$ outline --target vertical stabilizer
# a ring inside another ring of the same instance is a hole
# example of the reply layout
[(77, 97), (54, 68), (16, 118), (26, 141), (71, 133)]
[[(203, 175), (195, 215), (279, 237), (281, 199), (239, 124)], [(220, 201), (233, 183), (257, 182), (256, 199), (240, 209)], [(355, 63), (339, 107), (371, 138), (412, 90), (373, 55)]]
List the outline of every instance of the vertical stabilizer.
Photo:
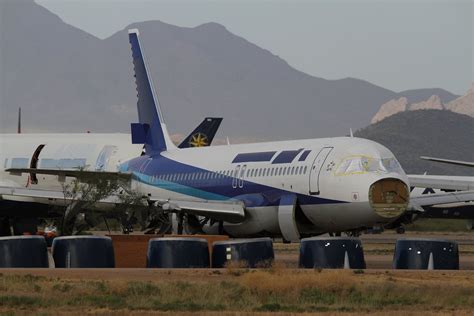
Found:
[(217, 131), (223, 119), (224, 118), (206, 117), (198, 127), (194, 129), (188, 137), (187, 136), (177, 148), (201, 147), (210, 146)]
[(137, 105), (139, 124), (132, 124), (132, 143), (144, 143), (146, 153), (150, 155), (156, 154), (166, 150), (175, 149), (176, 147), (172, 142), (170, 138), (165, 124), (163, 118), (158, 98), (154, 88), (153, 82), (149, 73), (143, 50), (140, 45), (139, 38), (139, 31), (135, 29), (128, 30), (129, 36), (129, 41), (131, 45), (138, 101)]

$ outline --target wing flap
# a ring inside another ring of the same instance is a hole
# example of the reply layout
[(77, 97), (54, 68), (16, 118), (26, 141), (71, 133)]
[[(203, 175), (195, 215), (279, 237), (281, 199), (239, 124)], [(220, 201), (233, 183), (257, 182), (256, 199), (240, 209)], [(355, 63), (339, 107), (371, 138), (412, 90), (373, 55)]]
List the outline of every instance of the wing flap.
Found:
[(220, 220), (228, 222), (237, 223), (242, 222), (245, 218), (245, 213), (243, 204), (240, 202), (229, 202), (221, 201), (217, 202), (213, 201), (193, 201), (173, 200), (173, 199), (164, 201), (164, 200), (155, 199), (151, 198), (150, 200), (156, 202), (165, 210), (172, 212), (179, 212), (181, 211), (190, 214), (208, 217), (220, 221)]

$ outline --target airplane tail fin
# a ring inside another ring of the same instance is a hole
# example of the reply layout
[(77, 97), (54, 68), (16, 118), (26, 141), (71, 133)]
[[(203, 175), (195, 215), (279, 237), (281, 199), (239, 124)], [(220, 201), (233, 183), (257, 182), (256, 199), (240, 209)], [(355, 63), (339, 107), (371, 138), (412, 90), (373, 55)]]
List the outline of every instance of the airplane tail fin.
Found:
[(215, 135), (223, 119), (223, 118), (206, 117), (197, 128), (193, 130), (189, 136), (185, 138), (182, 142), (178, 147), (180, 148), (199, 147), (203, 147), (210, 146)]
[(129, 37), (129, 41), (131, 45), (135, 76), (135, 80), (138, 100), (137, 105), (139, 123), (132, 123), (131, 129), (132, 135), (132, 143), (141, 143), (145, 144), (145, 152), (150, 155), (156, 154), (165, 151), (176, 148), (169, 136), (163, 117), (159, 102), (146, 62), (143, 50), (139, 41), (139, 31), (136, 29), (131, 29), (128, 31)]

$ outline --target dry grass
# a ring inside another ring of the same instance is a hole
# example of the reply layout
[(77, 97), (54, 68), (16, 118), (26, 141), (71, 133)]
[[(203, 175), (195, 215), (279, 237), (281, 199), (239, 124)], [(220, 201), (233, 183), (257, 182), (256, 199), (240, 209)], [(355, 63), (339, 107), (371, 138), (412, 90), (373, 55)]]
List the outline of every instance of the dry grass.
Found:
[[(289, 313), (323, 312), (328, 313), (351, 313), (360, 312), (369, 313), (414, 312), (449, 313), (472, 310), (474, 306), (474, 273), (448, 272), (381, 271), (377, 272), (357, 270), (353, 271), (341, 270), (300, 270), (278, 267), (265, 270), (225, 269), (209, 271), (162, 271), (155, 273), (150, 281), (114, 278), (103, 281), (77, 277), (71, 278), (57, 278), (53, 272), (48, 276), (37, 276), (25, 273), (5, 273), (0, 276), (0, 312), (30, 312), (51, 314), (60, 313), (87, 313), (122, 314), (134, 312), (146, 313), (157, 312), (181, 313), (194, 312), (216, 314), (226, 311), (231, 315), (274, 312)], [(194, 275), (193, 281), (186, 281), (186, 273)], [(143, 275), (152, 275), (143, 269)]]

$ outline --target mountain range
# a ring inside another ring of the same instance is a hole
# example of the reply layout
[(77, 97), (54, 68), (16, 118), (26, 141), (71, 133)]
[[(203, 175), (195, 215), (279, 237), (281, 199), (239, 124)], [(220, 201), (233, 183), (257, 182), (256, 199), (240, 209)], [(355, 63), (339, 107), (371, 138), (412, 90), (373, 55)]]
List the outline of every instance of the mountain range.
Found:
[(382, 103), (405, 96), (410, 103), (423, 101), (436, 94), (444, 104), (458, 97), (443, 89), (424, 89), (396, 92), (356, 78), (329, 80), (312, 76), (295, 69), (278, 56), (230, 32), (223, 25), (208, 23), (192, 28), (174, 26), (158, 21), (151, 21), (135, 23), (105, 39), (100, 39), (66, 23), (59, 17), (31, 0), (19, 1), (5, 0), (0, 3), (0, 132), (15, 132), (17, 108), (22, 106), (24, 131), (77, 132), (89, 130), (100, 132), (128, 132), (130, 123), (136, 121), (136, 99), (127, 29), (138, 28), (156, 86), (167, 124), (172, 133), (186, 133), (205, 116), (223, 116), (224, 122), (219, 138), (229, 136), (232, 140), (275, 140), (346, 135), (350, 128), (357, 129), (367, 126)]

